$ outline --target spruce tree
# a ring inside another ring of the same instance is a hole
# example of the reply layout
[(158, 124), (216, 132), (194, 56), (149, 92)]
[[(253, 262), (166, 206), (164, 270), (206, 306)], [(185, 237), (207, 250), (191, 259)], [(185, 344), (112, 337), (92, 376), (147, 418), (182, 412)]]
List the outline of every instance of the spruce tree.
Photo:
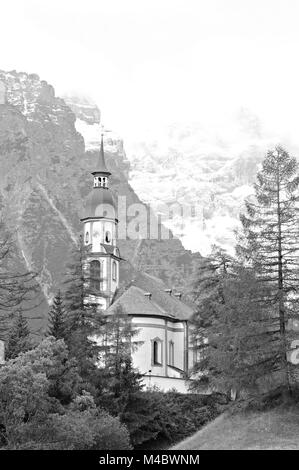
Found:
[(5, 356), (6, 359), (12, 359), (18, 356), (20, 353), (28, 351), (31, 347), (30, 339), (29, 336), (30, 334), (26, 318), (23, 315), (20, 309), (16, 314), (14, 321), (9, 334)]
[(76, 358), (81, 376), (87, 382), (91, 380), (95, 372), (99, 348), (95, 340), (95, 333), (99, 328), (101, 321), (101, 315), (98, 313), (96, 304), (90, 301), (91, 295), (100, 294), (92, 291), (90, 287), (90, 280), (88, 276), (88, 267), (86, 261), (88, 249), (83, 246), (82, 239), (79, 245), (72, 252), (72, 258), (70, 262), (67, 266), (67, 271), (64, 283), (64, 294), (63, 298), (65, 309), (65, 328), (66, 334), (65, 341), (69, 349), (71, 357)]
[(218, 313), (218, 304), (224, 303), (223, 288), (224, 280), (230, 275), (234, 260), (225, 250), (218, 246), (214, 245), (210, 255), (201, 259), (195, 272), (195, 275), (192, 284), (192, 297), (193, 301), (196, 305), (196, 313), (193, 320), (199, 327), (199, 325), (203, 328), (209, 327), (213, 322), (217, 321)]
[(191, 383), (193, 388), (199, 388), (203, 385), (211, 384), (215, 384), (219, 371), (216, 362), (211, 360), (214, 342), (213, 342), (221, 333), (223, 322), (222, 314), (225, 307), (225, 288), (227, 280), (232, 276), (234, 259), (225, 251), (214, 244), (210, 256), (201, 259), (196, 270), (192, 286), (192, 295), (196, 308), (192, 321), (191, 335), (194, 346), (196, 360), (194, 365), (193, 374), (199, 378)]
[(101, 348), (99, 356), (99, 375), (98, 394), (102, 402), (108, 404), (110, 411), (117, 413), (120, 417), (124, 413), (135, 393), (142, 389), (142, 375), (132, 366), (132, 353), (139, 347), (140, 342), (133, 339), (139, 331), (132, 325), (131, 320), (121, 305), (117, 305), (114, 313), (105, 317), (105, 324), (101, 329)]
[(49, 321), (48, 336), (52, 336), (56, 339), (66, 339), (66, 324), (65, 311), (60, 289), (57, 294), (53, 300), (53, 304), (49, 313)]

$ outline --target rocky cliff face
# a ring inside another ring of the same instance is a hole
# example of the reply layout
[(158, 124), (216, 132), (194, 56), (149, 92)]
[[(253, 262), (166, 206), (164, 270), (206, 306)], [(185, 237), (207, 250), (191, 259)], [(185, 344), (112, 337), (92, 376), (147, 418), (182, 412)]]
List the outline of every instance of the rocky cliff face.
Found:
[[(174, 124), (151, 134), (141, 141), (135, 135), (131, 142), (126, 142), (126, 146), (128, 161), (124, 155), (124, 161), (128, 162), (126, 175), (135, 192), (142, 201), (150, 205), (156, 213), (161, 213), (164, 222), (182, 242), (185, 248), (204, 254), (209, 253), (212, 245), (217, 244), (233, 252), (235, 241), (234, 231), (239, 225), (239, 214), (243, 207), (244, 201), (253, 191), (253, 183), (259, 166), (267, 150), (278, 143), (266, 132), (257, 117), (245, 109), (241, 109), (231, 121), (220, 127), (208, 127), (197, 123), (188, 125)], [(87, 149), (93, 151), (99, 148), (100, 121), (84, 118), (84, 100), (80, 109), (80, 99), (75, 98), (68, 101), (77, 116), (76, 128), (84, 136)], [(106, 145), (111, 153), (124, 154), (121, 139), (113, 134), (106, 138)], [(173, 207), (174, 215), (170, 215)]]
[[(176, 124), (161, 130), (160, 134), (151, 135), (148, 139), (141, 142), (137, 141), (127, 147), (131, 166), (130, 181), (134, 189), (142, 200), (153, 205), (156, 211), (161, 202), (168, 204), (175, 202), (193, 210), (185, 210), (185, 214), (183, 227), (174, 219), (169, 221), (168, 225), (179, 236), (185, 247), (200, 252), (204, 255), (210, 252), (211, 246), (215, 243), (232, 251), (235, 243), (234, 230), (239, 224), (239, 214), (242, 209), (245, 198), (252, 193), (255, 176), (259, 166), (267, 150), (277, 143), (273, 138), (265, 133), (257, 118), (243, 109), (226, 127), (216, 128), (207, 128), (198, 124), (187, 125)], [(143, 174), (149, 175), (145, 181)]]
[[(53, 87), (35, 75), (23, 73), (0, 71), (0, 80), (6, 87), (6, 102), (0, 105), (0, 192), (2, 204), (2, 215), (10, 228), (16, 233), (17, 243), (16, 248), (21, 264), (28, 269), (38, 271), (41, 292), (44, 300), (33, 317), (43, 317), (39, 322), (33, 320), (34, 328), (40, 332), (45, 324), (44, 319), (53, 295), (61, 285), (67, 261), (71, 250), (75, 245), (81, 231), (80, 216), (82, 212), (84, 198), (93, 186), (90, 171), (94, 169), (94, 164), (97, 154), (97, 148), (85, 146), (84, 138), (75, 125), (76, 121), (75, 110), (82, 126), (99, 126), (100, 116), (99, 111), (73, 103), (71, 109), (62, 98), (56, 97)], [(134, 269), (144, 269), (151, 274), (160, 276), (171, 285), (182, 287), (190, 272), (193, 260), (191, 253), (185, 250), (179, 240), (121, 240), (119, 244), (122, 256), (131, 262), (123, 262), (122, 279), (124, 283), (129, 282), (134, 274)], [(107, 164), (112, 174), (112, 188), (116, 194), (127, 196), (127, 205), (140, 200), (128, 182), (129, 164), (124, 152), (122, 141), (112, 136), (107, 138)]]

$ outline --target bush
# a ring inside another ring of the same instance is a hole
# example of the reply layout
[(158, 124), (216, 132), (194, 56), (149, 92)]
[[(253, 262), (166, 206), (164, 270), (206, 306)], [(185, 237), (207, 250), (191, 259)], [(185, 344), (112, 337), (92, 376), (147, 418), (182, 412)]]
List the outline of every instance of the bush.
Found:
[(71, 449), (122, 450), (131, 448), (128, 431), (119, 418), (110, 416), (107, 412), (97, 409), (93, 398), (90, 393), (80, 389), (80, 379), (75, 366), (68, 356), (68, 351), (63, 340), (56, 341), (52, 338), (48, 338), (36, 348), (20, 355), (16, 358), (8, 361), (0, 369), (0, 424), (1, 436), (0, 447), (8, 449)]
[(146, 391), (137, 393), (134, 398), (134, 401), (127, 406), (126, 410), (121, 417), (121, 421), (127, 426), (130, 436), (134, 448), (146, 448), (146, 446), (158, 441), (166, 441), (171, 444), (188, 437), (217, 416), (222, 409), (219, 405), (219, 397), (194, 394), (190, 394), (186, 395), (175, 392)]
[(60, 449), (97, 450), (125, 450), (131, 448), (129, 434), (125, 426), (121, 424), (119, 419), (111, 416), (108, 413), (99, 411), (95, 409), (90, 409), (83, 411), (72, 411), (64, 415), (54, 417), (54, 424), (56, 439), (60, 444)]
[(108, 413), (99, 411), (95, 409), (90, 409), (83, 411), (70, 411), (62, 415), (56, 414), (49, 415), (44, 422), (26, 423), (18, 427), (18, 438), (13, 443), (5, 447), (8, 449), (38, 449), (45, 450), (49, 449), (66, 450), (126, 450), (131, 449), (129, 434), (125, 426), (120, 423), (119, 419), (111, 416)]

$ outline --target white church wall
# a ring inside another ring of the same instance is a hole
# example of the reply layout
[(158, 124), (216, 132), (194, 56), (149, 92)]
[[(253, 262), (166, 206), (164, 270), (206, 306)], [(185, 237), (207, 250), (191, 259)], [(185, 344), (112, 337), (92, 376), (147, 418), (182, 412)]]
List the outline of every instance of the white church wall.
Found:
[[(115, 223), (112, 221), (108, 221), (106, 220), (103, 225), (102, 243), (108, 244), (111, 245), (115, 245)], [(110, 234), (109, 235), (109, 237), (107, 240), (106, 235)]]
[(99, 220), (100, 221), (95, 221), (93, 222), (92, 233), (92, 252), (101, 252), (101, 245), (103, 236), (102, 232), (103, 232), (102, 222)]
[(158, 387), (160, 390), (166, 392), (175, 389), (177, 392), (187, 394), (185, 393), (189, 393), (188, 388), (188, 383), (184, 379), (167, 377), (145, 376), (144, 376), (143, 380), (146, 388)]
[(84, 225), (84, 245), (85, 243), (87, 245), (91, 243), (91, 239), (92, 235), (91, 230), (91, 224), (90, 222), (86, 222)]
[(167, 372), (167, 376), (173, 378), (181, 378), (182, 376), (180, 372), (176, 370), (169, 366), (168, 365)]
[(108, 259), (105, 257), (99, 259), (101, 263), (102, 271), (102, 279), (103, 277), (102, 283), (102, 287), (103, 291), (106, 291), (108, 287)]
[[(119, 263), (113, 259), (110, 259), (110, 264), (111, 282), (111, 291), (114, 293), (119, 284)], [(116, 264), (116, 279), (113, 279), (113, 265), (114, 261)]]
[[(135, 367), (137, 367), (142, 374), (147, 373), (150, 369), (153, 375), (165, 375), (165, 355), (164, 351), (165, 339), (165, 323), (163, 319), (152, 317), (133, 317), (132, 321), (136, 326), (139, 331), (134, 340), (137, 341), (141, 341), (142, 343), (133, 354), (133, 363)], [(154, 365), (152, 362), (152, 340), (157, 338), (162, 341), (162, 365)]]
[[(171, 340), (174, 345), (174, 358), (173, 367), (184, 370), (185, 360), (185, 339), (184, 326), (183, 322), (171, 322), (164, 319), (153, 317), (133, 317), (132, 321), (139, 330), (136, 341), (141, 341), (142, 343), (133, 355), (133, 364), (139, 369), (141, 373), (147, 373), (150, 369), (152, 375), (163, 376), (167, 376), (175, 378), (181, 377), (181, 373), (168, 365), (171, 364), (169, 353), (169, 344)], [(162, 361), (161, 365), (157, 365), (153, 364), (152, 341), (158, 339), (161, 341), (162, 355)]]
[[(184, 337), (185, 339), (184, 330), (184, 326), (182, 322), (176, 323), (172, 322), (168, 322), (168, 331), (167, 335), (168, 345), (168, 352), (169, 350), (169, 342), (173, 340), (174, 346), (174, 361), (173, 366), (178, 368), (182, 370), (184, 369)], [(174, 371), (170, 369), (168, 372), (169, 375), (174, 376)], [(170, 365), (170, 361), (169, 362)]]

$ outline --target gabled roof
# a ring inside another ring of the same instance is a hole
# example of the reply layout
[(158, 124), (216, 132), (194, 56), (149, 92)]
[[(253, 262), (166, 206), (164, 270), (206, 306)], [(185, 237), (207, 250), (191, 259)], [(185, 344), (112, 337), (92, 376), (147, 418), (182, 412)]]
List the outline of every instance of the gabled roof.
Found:
[[(139, 272), (137, 278), (119, 298), (108, 308), (107, 313), (111, 315), (120, 304), (129, 315), (137, 315), (160, 316), (166, 317), (175, 321), (182, 320), (189, 320), (193, 314), (194, 309), (176, 297), (164, 291), (167, 287), (162, 280), (146, 274)], [(151, 293), (151, 298), (145, 295), (147, 293)]]

